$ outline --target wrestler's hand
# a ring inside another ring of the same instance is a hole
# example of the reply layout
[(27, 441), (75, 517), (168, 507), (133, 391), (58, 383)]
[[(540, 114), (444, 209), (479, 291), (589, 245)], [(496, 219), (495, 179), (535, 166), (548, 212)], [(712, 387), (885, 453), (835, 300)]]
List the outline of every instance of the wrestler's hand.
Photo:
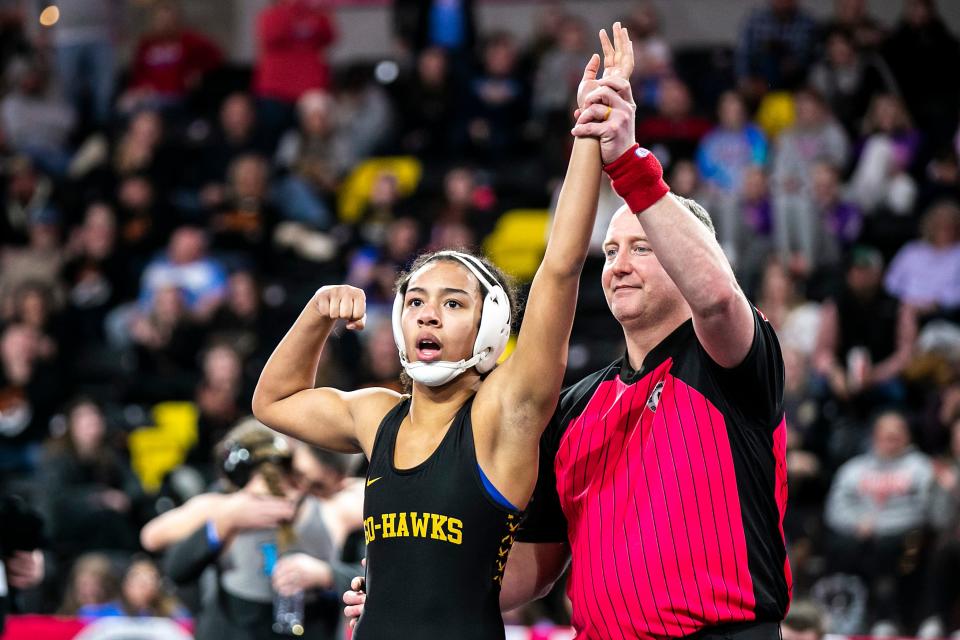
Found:
[(321, 287), (314, 296), (315, 308), (321, 316), (333, 320), (342, 319), (346, 321), (346, 328), (352, 330), (361, 330), (365, 327), (366, 315), (366, 304), (363, 290), (347, 285), (333, 285)]
[[(622, 28), (619, 22), (613, 24), (613, 43), (605, 30), (601, 30), (599, 35), (603, 54), (603, 71), (602, 78), (611, 78), (616, 77), (629, 80), (633, 72), (634, 64), (634, 57), (633, 46), (626, 28)], [(600, 66), (600, 58), (598, 54), (593, 54), (585, 67), (584, 74), (577, 91), (577, 102), (578, 108), (574, 115), (575, 119), (579, 117), (581, 111), (585, 105), (587, 96), (600, 85), (597, 76)]]
[(587, 95), (581, 112), (572, 133), (578, 137), (591, 137), (600, 139), (602, 160), (605, 165), (613, 162), (636, 143), (635, 124), (636, 108), (633, 103), (629, 80), (615, 76), (608, 78), (604, 78), (598, 81), (599, 86)]
[[(344, 609), (345, 616), (347, 617), (350, 628), (354, 627), (364, 610), (366, 596), (365, 589), (365, 578), (358, 576), (351, 581), (351, 590), (347, 591), (343, 594), (343, 601), (347, 605)], [(365, 558), (361, 562), (365, 567)]]

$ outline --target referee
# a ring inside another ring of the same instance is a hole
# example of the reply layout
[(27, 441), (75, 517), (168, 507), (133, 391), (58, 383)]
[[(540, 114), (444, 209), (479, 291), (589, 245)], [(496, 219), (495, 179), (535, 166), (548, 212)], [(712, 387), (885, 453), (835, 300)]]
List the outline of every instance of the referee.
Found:
[(520, 573), (516, 595), (518, 601), (548, 588), (569, 555), (572, 559), (568, 589), (578, 638), (705, 637), (776, 638), (789, 601), (792, 580), (781, 526), (787, 500), (782, 357), (774, 331), (764, 317), (747, 302), (716, 240), (708, 214), (696, 203), (670, 196), (657, 159), (634, 144), (634, 109), (628, 84), (607, 80), (602, 102), (584, 108), (573, 134), (600, 138), (605, 170), (627, 205), (613, 217), (605, 239), (602, 284), (608, 305), (625, 332), (626, 356), (566, 390), (543, 441), (539, 489), (520, 539), (533, 546), (514, 550), (506, 574)]
[[(567, 589), (578, 639), (681, 638), (760, 640), (779, 638), (779, 624), (788, 609), (792, 582), (781, 524), (787, 500), (782, 355), (772, 327), (746, 300), (716, 240), (709, 215), (694, 202), (670, 195), (658, 160), (634, 143), (635, 110), (628, 82), (607, 78), (597, 103), (584, 107), (573, 134), (599, 138), (605, 169), (626, 205), (613, 216), (604, 242), (605, 264), (601, 281), (609, 308), (623, 328), (626, 345), (624, 357), (567, 389), (541, 442), (540, 476), (528, 518), (508, 559), (500, 606), (507, 610), (546, 593), (568, 564), (572, 563)], [(363, 594), (347, 593), (347, 604), (361, 604)]]

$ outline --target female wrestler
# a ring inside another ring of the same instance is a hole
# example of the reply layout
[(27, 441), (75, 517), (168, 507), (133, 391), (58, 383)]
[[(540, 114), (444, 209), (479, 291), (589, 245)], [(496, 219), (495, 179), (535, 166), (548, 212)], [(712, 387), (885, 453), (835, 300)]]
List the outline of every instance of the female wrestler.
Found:
[[(367, 554), (367, 602), (356, 631), (356, 639), (449, 637), (485, 639), (505, 637), (498, 602), (499, 585), (514, 534), (536, 482), (539, 438), (555, 407), (563, 378), (579, 280), (596, 211), (601, 164), (597, 140), (579, 138), (575, 143), (546, 252), (532, 284), (514, 354), (494, 369), (509, 335), (514, 306), (504, 276), (486, 260), (463, 252), (443, 251), (423, 256), (399, 279), (393, 314), (394, 334), (405, 373), (412, 379), (412, 394), (403, 396), (380, 387), (350, 392), (313, 387), (320, 352), (336, 321), (344, 318), (348, 329), (363, 329), (365, 318), (364, 292), (348, 286), (321, 287), (277, 347), (263, 371), (253, 398), (253, 412), (264, 424), (318, 446), (345, 452), (363, 451), (370, 461), (364, 507)], [(605, 74), (629, 77), (634, 63), (628, 33), (615, 24), (613, 44), (602, 31)], [(586, 68), (577, 97), (582, 105), (593, 87), (601, 59), (594, 54)]]

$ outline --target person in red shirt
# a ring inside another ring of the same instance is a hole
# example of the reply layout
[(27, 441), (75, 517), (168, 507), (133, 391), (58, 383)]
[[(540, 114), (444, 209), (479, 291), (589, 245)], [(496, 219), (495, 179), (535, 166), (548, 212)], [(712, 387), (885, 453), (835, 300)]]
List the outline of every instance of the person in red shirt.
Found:
[(154, 6), (150, 29), (139, 41), (133, 60), (131, 83), (120, 102), (121, 108), (127, 112), (142, 108), (160, 108), (178, 106), (190, 91), (197, 86), (205, 74), (219, 67), (223, 61), (223, 54), (219, 47), (203, 34), (187, 28), (182, 24), (180, 10), (174, 2), (164, 1)]
[(307, 91), (313, 89), (330, 89), (330, 70), (323, 51), (336, 39), (336, 30), (330, 15), (323, 8), (324, 0), (276, 0), (273, 4), (263, 10), (258, 17), (256, 29), (259, 55), (254, 69), (253, 92), (259, 98), (261, 115), (265, 124), (277, 135), (294, 123), (294, 103)]

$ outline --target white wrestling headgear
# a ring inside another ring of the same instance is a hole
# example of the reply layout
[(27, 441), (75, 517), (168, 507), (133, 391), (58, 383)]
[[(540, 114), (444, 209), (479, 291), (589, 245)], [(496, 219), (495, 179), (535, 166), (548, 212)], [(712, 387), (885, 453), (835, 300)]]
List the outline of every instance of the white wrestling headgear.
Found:
[(504, 350), (509, 339), (511, 313), (510, 302), (506, 292), (480, 260), (470, 255), (455, 251), (437, 252), (436, 257), (445, 256), (453, 258), (465, 266), (479, 281), (485, 293), (481, 313), (481, 319), (472, 357), (456, 362), (445, 361), (427, 362), (408, 362), (401, 323), (404, 298), (402, 291), (397, 293), (393, 307), (392, 322), (394, 336), (402, 366), (411, 379), (430, 387), (439, 386), (447, 383), (474, 366), (482, 374), (491, 370)]

